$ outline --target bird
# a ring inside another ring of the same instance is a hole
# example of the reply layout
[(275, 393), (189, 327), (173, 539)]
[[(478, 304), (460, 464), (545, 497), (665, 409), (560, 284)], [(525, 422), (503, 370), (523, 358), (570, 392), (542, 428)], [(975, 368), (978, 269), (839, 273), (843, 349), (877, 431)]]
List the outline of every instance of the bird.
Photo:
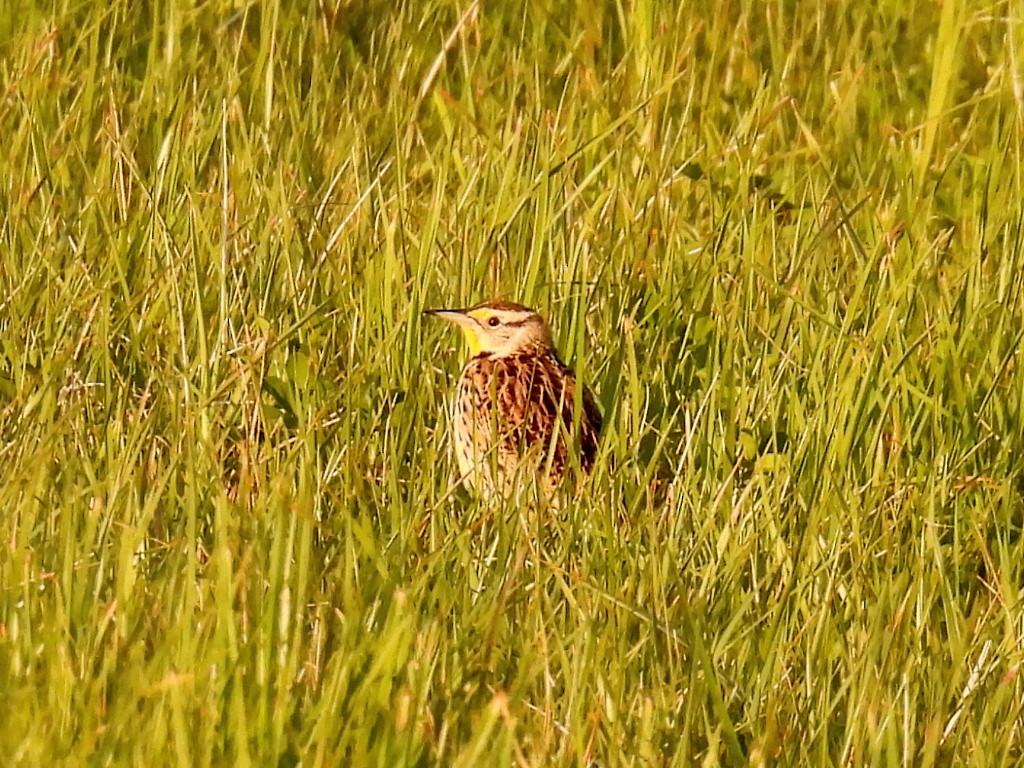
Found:
[(548, 323), (537, 311), (510, 301), (488, 301), (466, 309), (426, 310), (426, 314), (445, 319), (462, 329), (471, 354), (461, 373), (451, 407), (453, 447), (463, 484), (483, 499), (514, 497), (536, 476), (547, 498), (553, 501), (565, 477), (589, 473), (594, 464), (602, 422), (601, 413), (592, 393), (558, 357)]

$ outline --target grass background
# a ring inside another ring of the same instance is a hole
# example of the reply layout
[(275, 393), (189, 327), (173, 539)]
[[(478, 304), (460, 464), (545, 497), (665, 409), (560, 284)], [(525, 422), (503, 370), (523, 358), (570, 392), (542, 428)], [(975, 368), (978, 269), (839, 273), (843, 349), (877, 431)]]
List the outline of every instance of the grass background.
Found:
[[(1016, 765), (1022, 760), (1024, 495), (1022, 432), (1024, 19), (1017, 3), (915, 0), (762, 2), (402, 3), (88, 2), (12, 0), (0, 18), (0, 749), (5, 765)], [(602, 452), (588, 497), (552, 515), (478, 505), (456, 486), (442, 410), (463, 355), (452, 332), (419, 312), (499, 296), (532, 304), (550, 316), (560, 348), (596, 391), (606, 415)]]

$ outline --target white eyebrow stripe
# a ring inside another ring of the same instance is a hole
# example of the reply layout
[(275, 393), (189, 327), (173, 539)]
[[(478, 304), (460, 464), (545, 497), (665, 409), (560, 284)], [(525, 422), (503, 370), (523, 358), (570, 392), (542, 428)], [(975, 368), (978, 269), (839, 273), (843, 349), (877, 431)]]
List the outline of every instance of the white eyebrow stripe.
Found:
[(514, 325), (520, 325), (529, 320), (533, 313), (506, 311), (498, 311), (494, 315), (500, 318), (503, 324)]
[(476, 312), (467, 315), (476, 322), (480, 327), (486, 327), (488, 322), (492, 318), (498, 318), (502, 325), (517, 327), (521, 326), (533, 317), (536, 313), (522, 311), (500, 310), (495, 309), (484, 315), (480, 315)]

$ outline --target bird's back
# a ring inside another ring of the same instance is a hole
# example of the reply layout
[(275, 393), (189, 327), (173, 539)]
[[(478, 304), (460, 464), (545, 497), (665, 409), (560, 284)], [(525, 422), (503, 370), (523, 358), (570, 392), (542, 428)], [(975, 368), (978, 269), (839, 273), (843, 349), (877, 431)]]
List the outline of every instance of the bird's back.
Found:
[(483, 354), (472, 358), (462, 372), (453, 409), (455, 448), (460, 471), (470, 485), (483, 495), (508, 495), (531, 474), (539, 474), (548, 490), (552, 491), (575, 465), (586, 473), (592, 467), (597, 451), (601, 417), (594, 398), (584, 386), (581, 391), (578, 433), (574, 433), (577, 383), (574, 373), (560, 361), (552, 350), (497, 356)]

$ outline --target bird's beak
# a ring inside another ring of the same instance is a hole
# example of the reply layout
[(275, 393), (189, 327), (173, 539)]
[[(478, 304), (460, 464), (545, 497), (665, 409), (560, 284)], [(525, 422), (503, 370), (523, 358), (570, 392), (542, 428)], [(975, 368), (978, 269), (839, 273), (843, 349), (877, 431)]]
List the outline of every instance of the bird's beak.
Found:
[(467, 310), (461, 309), (432, 309), (428, 310), (424, 310), (423, 314), (438, 317), (461, 326), (467, 326), (473, 322), (466, 314)]
[(478, 336), (478, 327), (476, 321), (467, 314), (468, 310), (460, 309), (439, 309), (435, 310), (425, 310), (424, 314), (441, 318), (459, 326), (462, 330), (465, 338), (470, 348), (471, 354), (476, 355), (480, 350), (480, 344)]

